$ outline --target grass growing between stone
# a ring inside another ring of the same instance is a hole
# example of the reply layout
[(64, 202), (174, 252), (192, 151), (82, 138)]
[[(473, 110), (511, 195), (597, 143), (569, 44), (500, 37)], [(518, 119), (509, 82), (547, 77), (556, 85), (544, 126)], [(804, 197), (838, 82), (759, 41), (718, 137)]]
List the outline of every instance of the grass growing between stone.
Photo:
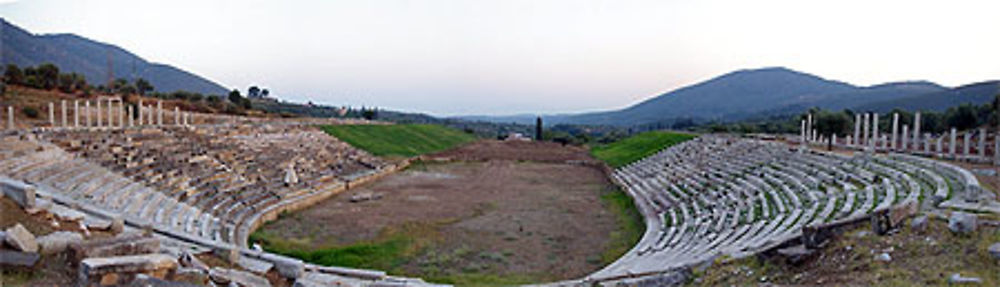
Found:
[(609, 236), (611, 238), (609, 246), (601, 255), (601, 264), (606, 265), (612, 263), (633, 247), (640, 239), (644, 233), (646, 228), (642, 216), (629, 196), (617, 188), (611, 187), (602, 192), (601, 199), (612, 213), (615, 214), (618, 222), (618, 229), (612, 232)]
[[(949, 286), (948, 278), (956, 273), (966, 277), (976, 277), (983, 281), (977, 286), (1000, 286), (1000, 264), (988, 254), (987, 247), (1000, 240), (1000, 228), (982, 225), (977, 232), (966, 235), (953, 234), (947, 227), (946, 219), (929, 219), (925, 231), (915, 231), (906, 226), (896, 233), (885, 236), (872, 235), (869, 224), (863, 224), (838, 236), (813, 258), (802, 263), (793, 265), (785, 262), (779, 257), (761, 259), (753, 257), (718, 264), (697, 272), (689, 286), (745, 286), (765, 284), (804, 286)], [(891, 258), (889, 262), (876, 261), (875, 256), (886, 252)]]
[(438, 125), (416, 124), (401, 124), (399, 125), (332, 125), (320, 126), (323, 131), (358, 148), (365, 150), (377, 156), (400, 157), (409, 157), (441, 151), (475, 140), (475, 136), (453, 129)]
[(640, 134), (615, 142), (609, 144), (594, 146), (591, 150), (591, 154), (595, 157), (605, 162), (614, 169), (623, 166), (651, 155), (667, 147), (695, 138), (696, 135), (672, 132), (653, 131)]

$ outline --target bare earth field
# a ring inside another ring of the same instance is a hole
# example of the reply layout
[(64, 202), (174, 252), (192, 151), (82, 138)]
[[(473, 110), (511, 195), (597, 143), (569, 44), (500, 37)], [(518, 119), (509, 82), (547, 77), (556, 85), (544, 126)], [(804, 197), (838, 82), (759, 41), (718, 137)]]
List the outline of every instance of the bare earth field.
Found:
[[(442, 163), (418, 163), (405, 170), (364, 187), (346, 192), (308, 209), (281, 218), (262, 227), (256, 238), (266, 238), (268, 247), (315, 250), (369, 243), (376, 245), (401, 235), (414, 247), (384, 264), (358, 264), (436, 281), (463, 284), (465, 278), (473, 277), (470, 281), (501, 284), (536, 282), (583, 277), (607, 263), (602, 256), (612, 243), (611, 234), (618, 231), (618, 214), (608, 208), (600, 196), (615, 189), (598, 168), (581, 165), (527, 161), (533, 158), (554, 162), (570, 160), (592, 160), (584, 150), (556, 145), (524, 143), (504, 143), (488, 141), (476, 143), (436, 155), (476, 160)], [(352, 195), (370, 193), (382, 195), (381, 199), (356, 203), (349, 202)], [(475, 278), (490, 277), (484, 281)]]

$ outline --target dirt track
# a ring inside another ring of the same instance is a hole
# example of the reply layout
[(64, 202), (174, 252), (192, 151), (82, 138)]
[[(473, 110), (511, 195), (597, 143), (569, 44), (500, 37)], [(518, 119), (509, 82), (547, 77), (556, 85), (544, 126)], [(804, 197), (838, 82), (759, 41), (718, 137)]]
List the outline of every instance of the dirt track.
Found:
[[(437, 156), (459, 157), (476, 161), (418, 164), (407, 170), (385, 178), (368, 186), (341, 194), (313, 207), (269, 224), (263, 228), (263, 232), (282, 235), (286, 238), (315, 248), (338, 246), (375, 240), (385, 235), (384, 230), (398, 230), (403, 226), (419, 225), (419, 235), (431, 243), (418, 254), (399, 266), (398, 270), (414, 276), (445, 276), (460, 273), (494, 274), (524, 277), (537, 281), (579, 278), (601, 267), (601, 255), (609, 242), (609, 234), (617, 230), (616, 216), (604, 206), (599, 194), (611, 187), (603, 173), (596, 168), (582, 165), (525, 161), (532, 158), (553, 162), (592, 160), (583, 150), (556, 145), (524, 143), (505, 143), (489, 141), (472, 144)], [(349, 202), (352, 195), (371, 192), (385, 196), (378, 200), (356, 203)]]

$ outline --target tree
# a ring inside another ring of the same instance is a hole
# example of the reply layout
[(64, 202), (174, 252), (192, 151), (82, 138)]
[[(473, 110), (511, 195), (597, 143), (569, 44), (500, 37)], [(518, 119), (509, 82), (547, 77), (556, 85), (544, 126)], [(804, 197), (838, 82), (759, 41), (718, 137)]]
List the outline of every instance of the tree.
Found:
[(58, 86), (59, 82), (59, 68), (51, 63), (44, 63), (36, 68), (39, 83), (43, 89), (49, 90), (54, 88)]
[(135, 87), (137, 91), (140, 95), (145, 95), (145, 94), (154, 90), (154, 86), (149, 82), (143, 78), (139, 78), (135, 80)]
[(377, 117), (377, 112), (374, 108), (370, 109), (364, 109), (363, 107), (362, 112), (362, 117), (367, 120), (375, 120)]
[(261, 89), (256, 86), (251, 86), (250, 88), (249, 86), (247, 97), (250, 98), (256, 98), (260, 97), (260, 95)]
[(24, 82), (24, 78), (25, 76), (23, 72), (17, 65), (13, 64), (8, 64), (5, 69), (4, 76), (4, 83), (15, 85), (22, 85)]
[(265, 97), (265, 98), (269, 96), (269, 90), (265, 88), (261, 90), (261, 97)]
[(69, 93), (73, 92), (75, 87), (74, 85), (76, 79), (70, 74), (60, 74), (58, 77), (58, 86), (61, 91), (65, 93)]
[(239, 105), (242, 101), (242, 97), (238, 89), (234, 89), (228, 93), (228, 100), (233, 103)]
[(967, 130), (976, 127), (978, 123), (978, 115), (975, 107), (970, 104), (963, 104), (957, 107), (949, 108), (946, 113), (946, 121), (950, 127), (954, 127), (960, 130)]

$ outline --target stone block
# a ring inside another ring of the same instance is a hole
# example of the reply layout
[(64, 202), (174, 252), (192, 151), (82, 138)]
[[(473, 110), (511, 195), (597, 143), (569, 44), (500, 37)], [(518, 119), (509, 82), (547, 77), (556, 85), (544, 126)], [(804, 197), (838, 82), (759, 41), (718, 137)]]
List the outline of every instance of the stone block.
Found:
[(110, 238), (91, 240), (83, 242), (76, 250), (76, 258), (81, 260), (85, 258), (96, 257), (104, 257), (134, 255), (160, 252), (160, 241), (156, 238), (137, 233), (129, 233)]
[(16, 250), (24, 252), (34, 253), (38, 252), (38, 245), (35, 236), (31, 233), (19, 223), (5, 231), (5, 242)]
[(304, 272), (304, 264), (301, 260), (265, 254), (264, 259), (273, 263), (275, 267), (281, 275), (287, 278), (291, 279), (295, 279), (301, 277)]
[(20, 206), (26, 209), (36, 207), (35, 198), (35, 187), (20, 181), (7, 178), (0, 178), (0, 191), (7, 197), (12, 199)]
[(959, 211), (955, 211), (950, 215), (948, 226), (951, 231), (955, 233), (964, 234), (975, 232), (978, 224), (976, 215), (964, 212)]
[(71, 246), (79, 245), (83, 240), (83, 236), (79, 233), (64, 231), (58, 231), (47, 235), (37, 238), (37, 242), (40, 247), (40, 252), (47, 255), (61, 253)]
[(240, 286), (271, 286), (270, 282), (263, 277), (255, 275), (251, 273), (237, 270), (216, 267), (211, 269), (209, 276), (214, 283), (221, 284), (229, 284), (234, 283)]
[(141, 255), (89, 258), (83, 260), (80, 264), (78, 282), (82, 286), (98, 286), (121, 285), (132, 281), (139, 274), (145, 274), (152, 277), (162, 279), (170, 275), (174, 272), (178, 265), (175, 259), (169, 255), (161, 254), (146, 254)]
[(915, 218), (911, 221), (910, 226), (911, 230), (919, 232), (923, 232), (926, 229), (928, 217), (926, 215), (922, 215)]
[(217, 256), (229, 263), (233, 264), (237, 264), (240, 262), (240, 258), (241, 254), (237, 248), (215, 247), (217, 248), (213, 248), (213, 253)]
[(20, 252), (2, 249), (0, 249), (0, 266), (7, 267), (31, 267), (35, 265), (40, 258), (40, 254), (36, 253)]

